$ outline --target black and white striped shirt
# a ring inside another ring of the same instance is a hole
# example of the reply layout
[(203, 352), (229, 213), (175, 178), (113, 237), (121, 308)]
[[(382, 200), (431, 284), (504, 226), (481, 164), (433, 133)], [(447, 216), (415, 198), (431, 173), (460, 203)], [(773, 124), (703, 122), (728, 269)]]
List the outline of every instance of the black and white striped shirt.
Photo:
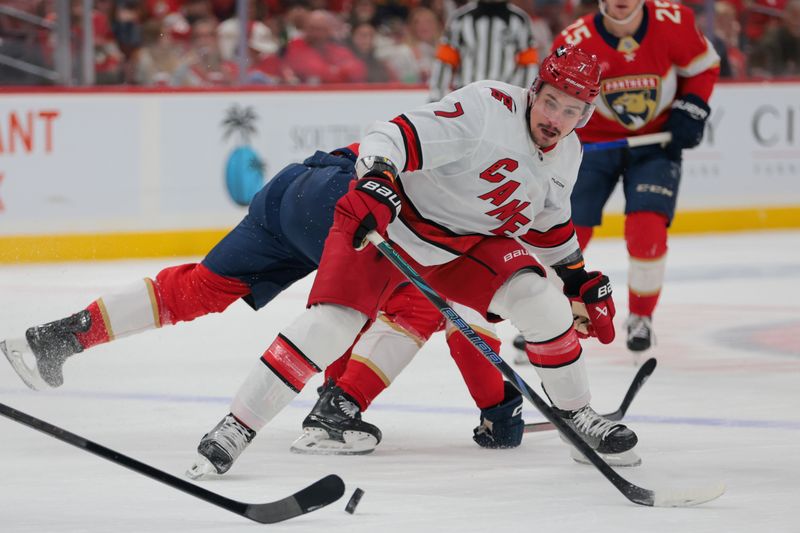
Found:
[(464, 5), (455, 11), (448, 22), (437, 52), (429, 83), (431, 101), (438, 100), (451, 91), (478, 80), (489, 79), (502, 81), (519, 86), (528, 86), (533, 82), (538, 71), (538, 58), (532, 34), (533, 30), (529, 16), (521, 9), (504, 1), (479, 1)]

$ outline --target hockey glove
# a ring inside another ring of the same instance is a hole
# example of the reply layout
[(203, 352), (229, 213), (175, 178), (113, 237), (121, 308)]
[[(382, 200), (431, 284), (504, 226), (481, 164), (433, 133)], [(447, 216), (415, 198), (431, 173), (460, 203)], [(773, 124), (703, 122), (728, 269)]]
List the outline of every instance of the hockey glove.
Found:
[(615, 332), (613, 321), (615, 314), (615, 307), (612, 296), (612, 291), (609, 279), (599, 272), (588, 272), (589, 279), (580, 286), (577, 294), (567, 294), (571, 301), (575, 328), (580, 338), (595, 337), (603, 344), (610, 344), (615, 339)]
[(335, 209), (335, 216), (339, 221), (340, 226), (344, 232), (352, 237), (352, 244), (355, 249), (360, 250), (366, 246), (366, 237), (369, 232), (374, 230), (381, 234), (385, 233), (388, 224), (396, 218), (400, 211), (401, 203), (392, 183), (388, 179), (368, 176), (351, 183), (349, 191), (338, 200)]
[(504, 400), (500, 404), (481, 410), (481, 424), (473, 430), (473, 440), (480, 446), (486, 448), (511, 448), (520, 446), (524, 431), (524, 422), (521, 415), (522, 409), (522, 395), (508, 382), (504, 382)]
[(672, 135), (672, 140), (666, 147), (666, 151), (669, 158), (674, 161), (680, 160), (682, 150), (695, 147), (700, 144), (704, 133), (705, 123), (710, 113), (710, 108), (702, 98), (693, 94), (687, 94), (673, 101), (669, 117), (666, 124), (666, 128)]

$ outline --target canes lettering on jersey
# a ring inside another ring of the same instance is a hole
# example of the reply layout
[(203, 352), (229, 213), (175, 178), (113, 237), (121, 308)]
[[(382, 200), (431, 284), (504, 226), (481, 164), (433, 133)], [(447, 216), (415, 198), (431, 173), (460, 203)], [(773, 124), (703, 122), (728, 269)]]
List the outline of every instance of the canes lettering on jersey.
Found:
[[(393, 121), (376, 123), (360, 145), (361, 157), (372, 155), (386, 157), (403, 170), (397, 180), (404, 206), (398, 218), (389, 225), (388, 236), (421, 263), (427, 265), (442, 264), (465, 252), (484, 236), (519, 237), (531, 230), (545, 232), (570, 220), (569, 196), (575, 181), (581, 155), (580, 145), (574, 133), (569, 135), (544, 154), (532, 143), (526, 113), (529, 90), (495, 81), (481, 81), (452, 93), (442, 100), (397, 117)], [(551, 249), (556, 256), (561, 250)]]

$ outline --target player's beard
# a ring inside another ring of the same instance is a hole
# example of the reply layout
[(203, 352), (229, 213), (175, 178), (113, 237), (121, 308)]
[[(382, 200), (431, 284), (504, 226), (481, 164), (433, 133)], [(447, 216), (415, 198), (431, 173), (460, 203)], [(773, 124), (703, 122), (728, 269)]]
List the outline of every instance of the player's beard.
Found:
[(561, 130), (545, 123), (537, 123), (536, 127), (537, 135), (534, 136), (534, 140), (540, 148), (547, 148), (557, 143), (561, 135)]

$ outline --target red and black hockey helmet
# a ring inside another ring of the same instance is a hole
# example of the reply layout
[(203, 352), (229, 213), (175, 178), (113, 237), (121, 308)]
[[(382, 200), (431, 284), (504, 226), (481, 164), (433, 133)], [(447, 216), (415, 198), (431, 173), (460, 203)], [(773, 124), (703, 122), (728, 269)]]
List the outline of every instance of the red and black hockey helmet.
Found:
[(600, 93), (600, 85), (601, 69), (597, 57), (573, 46), (560, 47), (544, 59), (541, 65), (538, 76), (532, 87), (534, 94), (538, 92), (542, 84), (546, 83), (588, 104), (592, 104), (595, 98)]

